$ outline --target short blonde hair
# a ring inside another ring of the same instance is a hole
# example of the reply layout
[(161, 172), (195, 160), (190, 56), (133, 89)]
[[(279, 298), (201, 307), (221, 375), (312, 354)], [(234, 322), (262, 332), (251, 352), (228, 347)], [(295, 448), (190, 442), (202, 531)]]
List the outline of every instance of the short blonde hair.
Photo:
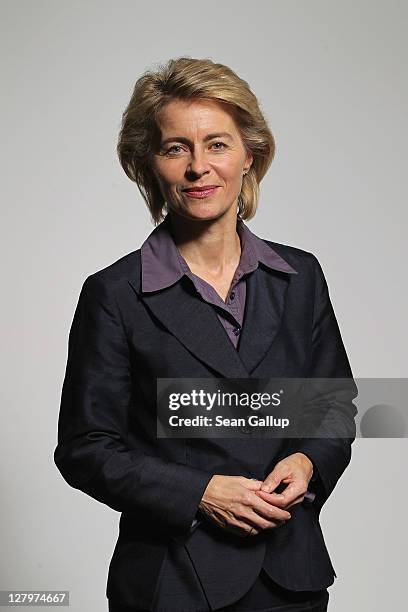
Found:
[(246, 150), (251, 152), (253, 160), (250, 170), (243, 178), (242, 188), (238, 198), (238, 215), (245, 220), (251, 219), (256, 213), (259, 197), (259, 184), (272, 162), (275, 152), (275, 140), (261, 111), (257, 98), (252, 92), (247, 82), (239, 77), (231, 68), (219, 63), (215, 63), (210, 59), (196, 59), (184, 56), (159, 65), (158, 70), (148, 70), (137, 80), (129, 103), (123, 114), (117, 149), (120, 162), (127, 176), (136, 183), (150, 211), (153, 223), (158, 225), (164, 218), (167, 207), (151, 165), (153, 147), (160, 130), (156, 119), (159, 111), (164, 105), (174, 99), (207, 99), (231, 105), (235, 121)]

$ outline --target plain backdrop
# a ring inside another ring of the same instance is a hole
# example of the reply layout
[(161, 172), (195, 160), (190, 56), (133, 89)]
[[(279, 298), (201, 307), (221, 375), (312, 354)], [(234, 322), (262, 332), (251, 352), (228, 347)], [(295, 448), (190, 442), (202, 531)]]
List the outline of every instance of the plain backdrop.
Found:
[[(84, 278), (139, 247), (154, 227), (140, 194), (121, 169), (115, 150), (121, 118), (137, 78), (147, 69), (176, 56), (207, 57), (228, 65), (247, 81), (258, 98), (277, 143), (276, 158), (262, 183), (258, 214), (247, 226), (261, 237), (314, 252), (321, 263), (355, 377), (405, 377), (407, 337), (406, 242), (407, 202), (407, 4), (402, 1), (259, 1), (157, 2), (77, 0), (1, 1), (1, 125), (2, 287), (1, 484), (2, 488), (0, 589), (69, 589), (73, 612), (107, 611), (105, 589), (108, 566), (117, 537), (119, 514), (66, 484), (53, 463), (60, 395), (66, 362), (68, 332)], [(353, 459), (321, 512), (321, 522), (328, 549), (338, 576), (330, 590), (330, 612), (372, 612), (403, 609), (406, 583), (407, 439), (357, 439), (353, 445)]]

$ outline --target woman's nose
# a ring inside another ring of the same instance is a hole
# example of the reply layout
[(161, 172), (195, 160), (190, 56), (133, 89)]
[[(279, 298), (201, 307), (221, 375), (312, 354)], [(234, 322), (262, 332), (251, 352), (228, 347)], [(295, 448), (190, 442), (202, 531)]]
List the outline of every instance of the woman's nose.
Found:
[(187, 172), (199, 175), (203, 174), (210, 169), (209, 168), (208, 159), (203, 151), (194, 151), (191, 155), (190, 161), (187, 166)]

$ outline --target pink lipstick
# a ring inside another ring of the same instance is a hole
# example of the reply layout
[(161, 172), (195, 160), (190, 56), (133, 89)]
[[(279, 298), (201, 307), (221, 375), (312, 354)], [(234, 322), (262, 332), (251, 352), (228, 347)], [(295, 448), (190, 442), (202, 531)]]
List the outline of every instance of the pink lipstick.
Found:
[(197, 198), (204, 198), (214, 194), (218, 186), (212, 185), (208, 186), (202, 187), (196, 187), (183, 190), (184, 193), (190, 197)]

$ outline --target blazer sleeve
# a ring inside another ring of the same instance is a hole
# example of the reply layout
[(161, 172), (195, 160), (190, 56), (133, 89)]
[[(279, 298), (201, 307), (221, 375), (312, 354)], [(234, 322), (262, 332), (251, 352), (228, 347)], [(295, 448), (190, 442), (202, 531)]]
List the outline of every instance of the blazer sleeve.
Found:
[[(318, 399), (324, 410), (330, 411), (331, 426), (327, 431), (336, 432), (336, 437), (326, 436), (322, 427), (322, 437), (300, 438), (293, 440), (293, 452), (302, 452), (311, 459), (317, 476), (311, 481), (309, 488), (316, 493), (314, 504), (319, 512), (333, 490), (337, 482), (351, 460), (351, 447), (356, 435), (355, 417), (358, 410), (352, 401), (358, 393), (330, 298), (327, 283), (320, 264), (312, 253), (312, 258), (315, 293), (313, 317), (310, 359), (307, 378), (337, 379), (342, 378), (341, 384), (337, 385), (338, 393), (328, 394), (326, 400)], [(333, 381), (333, 389), (336, 389), (336, 381)], [(313, 401), (310, 409), (314, 410)]]
[(183, 533), (189, 531), (200, 501), (212, 474), (180, 463), (166, 461), (152, 453), (147, 454), (140, 449), (127, 447), (127, 423), (132, 394), (130, 352), (118, 305), (109, 284), (95, 273), (84, 281), (69, 333), (67, 364), (62, 388), (58, 427), (58, 441), (54, 453), (55, 464), (68, 484), (119, 512), (141, 512), (150, 521), (156, 521), (167, 529)]

